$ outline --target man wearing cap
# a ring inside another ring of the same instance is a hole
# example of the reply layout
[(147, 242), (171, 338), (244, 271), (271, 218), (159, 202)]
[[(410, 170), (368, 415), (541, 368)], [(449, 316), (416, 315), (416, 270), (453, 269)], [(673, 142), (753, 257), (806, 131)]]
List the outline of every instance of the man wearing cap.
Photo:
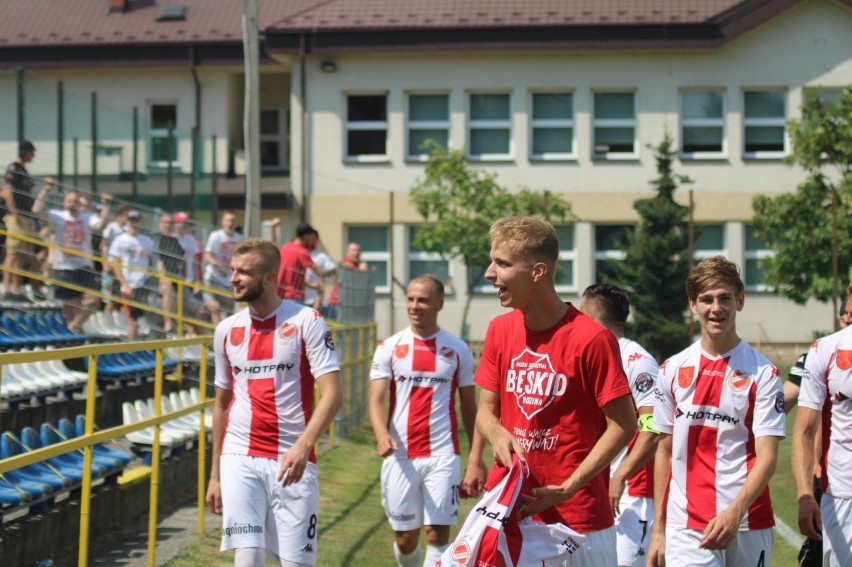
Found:
[[(36, 246), (31, 242), (18, 239), (14, 233), (35, 236), (38, 231), (35, 219), (32, 214), (33, 199), (32, 190), (34, 183), (25, 166), (34, 158), (35, 148), (30, 141), (22, 141), (19, 146), (18, 158), (7, 167), (0, 190), (0, 200), (5, 201), (5, 227), (11, 234), (7, 237), (6, 246), (5, 268), (2, 279), (5, 290), (4, 299), (20, 301), (28, 300), (21, 292), (21, 275), (13, 272), (9, 268), (20, 270), (23, 266), (25, 256), (33, 256)], [(44, 181), (42, 195), (56, 183), (48, 176)]]
[[(142, 217), (139, 211), (134, 209), (129, 211), (127, 215), (128, 223), (127, 230), (115, 238), (110, 246), (108, 254), (109, 259), (114, 265), (113, 272), (120, 285), (120, 290), (123, 297), (137, 303), (147, 305), (150, 297), (158, 292), (158, 284), (157, 279), (147, 275), (144, 270), (149, 270), (151, 261), (154, 251), (154, 242), (147, 236), (140, 233)], [(138, 335), (138, 326), (137, 321), (146, 313), (143, 309), (135, 307), (129, 307), (129, 323), (128, 340), (135, 340)]]
[[(284, 244), (280, 249), (281, 260), (278, 278), (278, 293), (281, 298), (294, 300), (304, 303), (305, 299), (306, 277), (306, 272), (310, 267), (319, 278), (334, 273), (336, 267), (323, 268), (316, 264), (309, 253), (316, 248), (318, 240), (318, 233), (309, 223), (300, 223), (296, 228), (296, 234), (293, 240)], [(322, 286), (322, 281), (318, 283), (311, 282), (312, 287)]]

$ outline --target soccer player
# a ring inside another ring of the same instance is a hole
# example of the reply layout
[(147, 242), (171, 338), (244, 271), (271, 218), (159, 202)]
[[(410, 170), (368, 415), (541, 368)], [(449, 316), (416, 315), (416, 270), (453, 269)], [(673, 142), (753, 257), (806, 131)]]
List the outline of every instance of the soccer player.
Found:
[[(376, 349), (370, 375), (369, 411), (371, 424), (377, 440), (377, 451), (384, 459), (381, 475), (382, 501), (388, 520), (395, 533), (394, 554), (400, 567), (418, 567), (421, 563), (419, 537), (421, 526), (425, 529), (426, 553), (421, 565), (433, 567), (449, 544), (449, 527), (457, 524), (460, 471), (459, 446), (454, 394), (459, 396), (462, 419), (471, 447), (462, 488), (472, 495), (478, 495), (487, 475), (482, 461), (483, 441), (475, 431), (476, 405), (472, 353), (466, 343), (438, 326), (437, 318), (444, 301), (444, 286), (440, 279), (430, 275), (421, 275), (412, 279), (407, 288), (407, 314), (412, 325), (382, 342)], [(385, 407), (389, 392), (391, 401), (388, 416)]]
[[(243, 235), (236, 231), (236, 216), (232, 211), (227, 211), (222, 214), (220, 222), (221, 229), (212, 232), (208, 237), (205, 248), (205, 259), (204, 286), (226, 290), (230, 289), (229, 275), (232, 252), (235, 245), (243, 239)], [(233, 301), (225, 297), (205, 291), (203, 295), (207, 307), (210, 312), (212, 321), (215, 326), (220, 322), (222, 309), (230, 310), (234, 308)]]
[(625, 326), (630, 310), (630, 300), (625, 291), (615, 285), (595, 284), (584, 290), (579, 310), (611, 330), (618, 340), (622, 364), (627, 375), (637, 413), (639, 430), (631, 443), (630, 447), (622, 450), (610, 466), (610, 500), (616, 519), (618, 566), (623, 567), (644, 567), (654, 517), (653, 494), (653, 456), (659, 437), (658, 433), (653, 427), (653, 391), (659, 368), (655, 358), (636, 342), (625, 337)]
[(662, 364), (657, 384), (654, 424), (661, 434), (655, 458), (655, 518), (648, 563), (653, 566), (694, 565), (728, 567), (771, 565), (774, 518), (767, 483), (775, 472), (779, 441), (785, 437), (784, 397), (779, 373), (770, 361), (737, 335), (736, 316), (745, 304), (744, 287), (737, 266), (720, 255), (701, 260), (690, 272), (685, 283), (689, 307), (701, 325), (701, 339)]
[[(822, 541), (823, 565), (832, 567), (852, 565), (852, 478), (849, 473), (852, 460), (852, 371), (852, 330), (847, 326), (838, 332), (818, 340), (812, 345), (805, 360), (798, 400), (798, 409), (793, 439), (792, 466), (797, 488), (800, 532), (811, 540)], [(815, 469), (815, 441), (822, 424), (821, 444), (822, 470), (820, 485), (822, 496), (818, 502), (812, 479)], [(846, 301), (852, 304), (852, 288)]]
[(494, 487), (510, 468), (513, 453), (528, 463), (534, 482), (541, 486), (532, 491), (535, 498), (524, 506), (523, 515), (537, 515), (546, 523), (562, 523), (587, 536), (584, 544), (575, 557), (578, 567), (613, 567), (617, 566), (615, 523), (609, 499), (607, 467), (635, 434), (636, 420), (630, 390), (621, 362), (616, 336), (557, 296), (554, 279), (560, 245), (554, 229), (548, 222), (530, 217), (505, 217), (490, 227), (491, 261), (484, 276), (494, 284), (501, 305), (513, 310), (490, 321), (476, 381), (481, 387), (477, 427), (493, 448), (495, 460), (486, 488)]
[[(342, 405), (338, 363), (330, 330), (316, 311), (277, 297), (277, 276), (280, 258), (276, 246), (267, 240), (250, 238), (234, 246), (230, 266), (234, 300), (248, 303), (248, 307), (222, 321), (215, 329), (216, 396), (213, 417), (212, 465), (206, 500), (209, 510), (224, 517), (221, 550), (236, 549), (234, 567), (264, 566), (264, 552), (283, 567), (300, 567), (317, 564), (318, 475), (313, 447)], [(320, 389), (321, 399), (313, 408), (314, 385)]]

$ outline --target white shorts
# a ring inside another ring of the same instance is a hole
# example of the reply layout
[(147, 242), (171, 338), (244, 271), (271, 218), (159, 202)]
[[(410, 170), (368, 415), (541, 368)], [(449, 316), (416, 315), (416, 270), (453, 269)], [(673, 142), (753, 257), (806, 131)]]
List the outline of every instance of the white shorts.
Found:
[(458, 486), (460, 479), (460, 457), (456, 455), (417, 458), (413, 459), (384, 459), (381, 472), (381, 490), (382, 504), (393, 531), (408, 531), (420, 528), (424, 525), (456, 525), (458, 521)]
[(615, 520), (615, 525), (617, 537), (617, 547), (618, 565), (625, 567), (644, 567), (646, 563), (646, 556), (653, 525), (654, 509), (654, 502), (652, 498), (628, 496), (625, 492), (620, 501), (620, 514)]
[(852, 498), (842, 498), (823, 493), (820, 503), (823, 526), (823, 554), (825, 567), (847, 567), (852, 566)]
[(317, 527), (319, 500), (317, 469), (316, 464), (308, 463), (304, 474), (298, 483), (285, 488), (276, 479), (280, 466), (280, 461), (267, 458), (233, 454), (223, 454), (220, 458), (220, 477), (223, 511), (223, 529), (221, 551), (238, 548), (255, 547), (265, 548), (267, 552), (289, 561), (309, 565), (317, 565)]
[(666, 564), (671, 566), (688, 565), (692, 567), (747, 567), (770, 566), (774, 542), (773, 528), (748, 531), (739, 531), (732, 544), (726, 550), (710, 550), (698, 548), (704, 534), (702, 530), (666, 527)]
[(561, 567), (617, 567), (616, 538), (615, 526), (601, 530), (584, 533), (585, 541), (573, 556), (563, 562)]

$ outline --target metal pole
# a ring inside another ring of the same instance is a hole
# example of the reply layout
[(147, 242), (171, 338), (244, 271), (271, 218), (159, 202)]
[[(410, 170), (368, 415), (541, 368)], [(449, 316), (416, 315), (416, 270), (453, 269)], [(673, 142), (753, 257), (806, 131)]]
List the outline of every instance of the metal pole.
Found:
[(16, 72), (17, 100), (17, 137), (19, 145), (25, 138), (25, 120), (24, 73), (25, 72), (23, 67), (18, 67)]
[(57, 85), (57, 147), (58, 153), (57, 160), (57, 177), (60, 185), (63, 183), (64, 177), (64, 89), (63, 82), (59, 81)]
[(189, 204), (188, 209), (191, 218), (195, 218), (196, 183), (198, 172), (198, 151), (199, 147), (198, 140), (198, 127), (193, 127), (191, 135), (192, 135), (191, 144), (192, 160), (191, 167)]
[(257, 0), (243, 0), (243, 37), (245, 60), (244, 138), (245, 142), (246, 170), (245, 182), (246, 190), (246, 205), (244, 231), (245, 236), (260, 236), (261, 231), (260, 220), (260, 176), (259, 109), (258, 30), (258, 9)]
[(173, 124), (169, 121), (168, 128), (166, 145), (167, 165), (166, 175), (167, 205), (167, 211), (173, 211), (173, 169), (172, 165), (173, 153)]
[(213, 133), (211, 141), (211, 209), (213, 224), (215, 224), (218, 217), (218, 198), (217, 191), (218, 175), (217, 152), (217, 135)]
[(132, 176), (131, 193), (133, 202), (138, 202), (138, 152), (139, 126), (138, 107), (134, 107), (133, 110), (132, 127), (133, 131), (132, 150)]
[(76, 136), (73, 140), (73, 183), (74, 187), (78, 187), (79, 164), (78, 160), (79, 156), (78, 151), (78, 144), (79, 140)]
[(91, 92), (91, 121), (92, 143), (91, 172), (91, 192), (93, 195), (98, 193), (97, 178), (97, 153), (98, 144), (97, 121), (97, 92)]

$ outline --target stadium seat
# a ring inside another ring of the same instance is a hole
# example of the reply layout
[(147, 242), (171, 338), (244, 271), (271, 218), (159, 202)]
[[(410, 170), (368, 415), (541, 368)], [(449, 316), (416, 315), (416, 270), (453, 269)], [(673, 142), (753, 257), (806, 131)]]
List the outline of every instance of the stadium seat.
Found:
[[(196, 431), (172, 420), (161, 423), (161, 433), (165, 432), (172, 437), (178, 440), (182, 444), (192, 440), (196, 435)], [(152, 398), (144, 400), (135, 400), (134, 406), (143, 419), (148, 419), (155, 416), (154, 407), (154, 402)], [(161, 407), (161, 415), (166, 413)]]
[[(169, 406), (173, 411), (186, 408), (193, 405), (187, 394), (186, 398), (181, 396), (184, 392), (173, 391), (169, 395)], [(184, 416), (186, 422), (191, 424), (197, 432), (200, 421), (200, 415), (196, 412)], [(209, 432), (212, 430), (212, 419), (209, 419), (205, 412), (205, 430)]]
[[(105, 447), (99, 450), (100, 444), (95, 444), (93, 448), (93, 461), (92, 474), (94, 479), (103, 476), (109, 476), (122, 470), (130, 460), (130, 456), (125, 453)], [(67, 436), (61, 432), (62, 422), (60, 419), (60, 429), (49, 423), (43, 423), (40, 428), (39, 435), (42, 446), (47, 446), (76, 437), (76, 435)], [(81, 470), (84, 457), (83, 449), (64, 453), (62, 457), (71, 462), (78, 463), (77, 467)], [(63, 418), (68, 424), (73, 432), (74, 428), (67, 418)]]
[[(71, 480), (73, 486), (78, 486), (82, 483), (83, 475), (83, 462), (82, 458), (78, 460), (74, 459), (72, 454), (58, 456), (49, 458), (41, 462), (49, 465), (57, 472), (63, 476)], [(21, 430), (20, 439), (25, 449), (30, 451), (41, 448), (44, 446), (38, 433), (31, 427), (27, 426)], [(103, 475), (103, 468), (93, 463), (92, 472), (93, 478), (98, 478)]]
[[(200, 403), (200, 395), (197, 388), (191, 388), (189, 391), (185, 390), (180, 390), (178, 394), (183, 403), (183, 407), (194, 405)], [(208, 426), (212, 429), (212, 408), (205, 408), (205, 424), (211, 424)], [(195, 396), (193, 398), (193, 391)]]
[[(128, 433), (126, 436), (128, 440), (135, 444), (146, 446), (152, 446), (154, 442), (154, 429), (151, 427)], [(146, 419), (138, 411), (133, 402), (123, 402), (122, 409), (123, 425), (129, 425)], [(161, 429), (160, 436), (160, 445), (167, 447), (172, 447), (182, 445), (182, 440), (174, 437)]]
[[(59, 434), (68, 439), (81, 436), (85, 434), (85, 416), (80, 414), (75, 417), (74, 424), (67, 418), (60, 419), (58, 426)], [(121, 463), (122, 468), (130, 463), (132, 456), (119, 447), (110, 445), (103, 443), (99, 443), (94, 446), (94, 454), (104, 456)]]
[[(6, 478), (17, 484), (23, 481), (46, 485), (54, 492), (70, 487), (72, 483), (70, 479), (44, 463), (34, 463), (5, 473)], [(0, 436), (0, 458), (5, 459), (27, 452), (26, 448), (12, 433), (5, 431)]]
[(0, 479), (0, 505), (6, 507), (19, 505), (32, 499), (32, 495), (24, 490), (18, 488), (13, 484), (4, 480)]

